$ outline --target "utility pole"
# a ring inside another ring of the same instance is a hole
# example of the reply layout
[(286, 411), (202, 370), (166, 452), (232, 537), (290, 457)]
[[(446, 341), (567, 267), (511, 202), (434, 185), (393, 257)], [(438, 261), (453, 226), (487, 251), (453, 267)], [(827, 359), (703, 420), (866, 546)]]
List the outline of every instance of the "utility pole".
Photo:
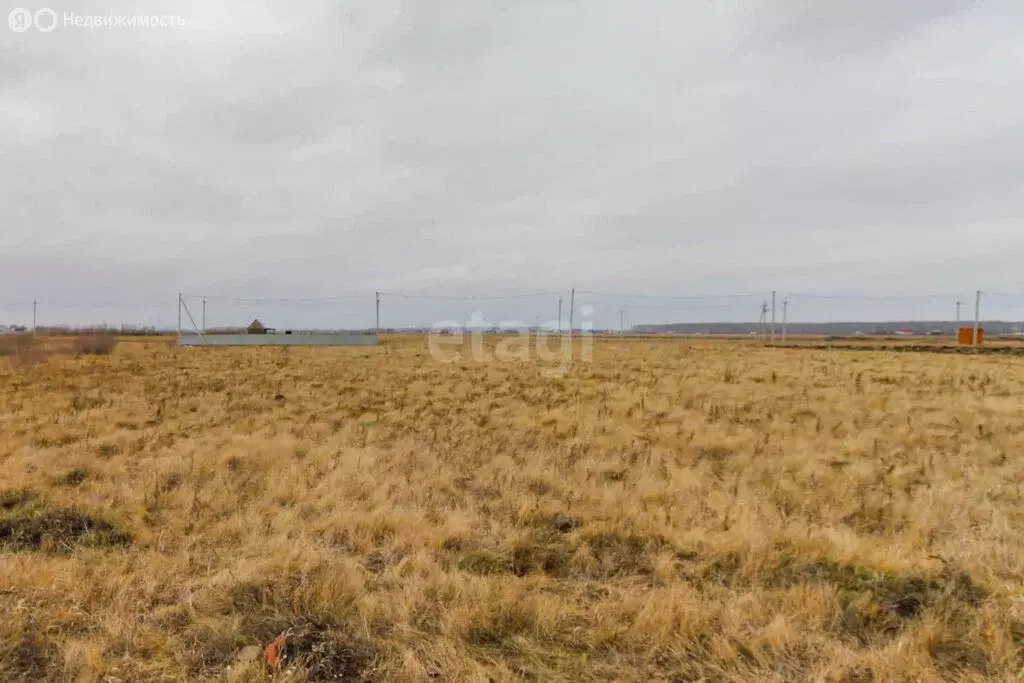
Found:
[(33, 325), (32, 323), (33, 336), (36, 336), (37, 332), (36, 333), (37, 325), (37, 300), (33, 298)]
[(572, 342), (573, 330), (574, 308), (575, 291), (574, 287), (571, 291), (569, 317), (569, 328), (568, 332), (569, 336), (570, 364), (572, 360)]
[(570, 303), (569, 318), (569, 334), (571, 338), (573, 332), (574, 306), (575, 290), (574, 287), (571, 291)]
[(774, 345), (775, 335), (776, 309), (776, 292), (774, 289), (772, 292), (771, 316), (770, 337), (770, 343)]
[(179, 344), (180, 346), (181, 340), (181, 319), (182, 297), (181, 293), (179, 292), (177, 297), (178, 299), (177, 324), (177, 332)]
[(760, 331), (760, 335), (763, 339), (767, 339), (766, 329), (767, 317), (769, 308), (767, 302), (768, 301), (763, 301), (761, 306), (759, 320), (758, 322)]
[(973, 330), (972, 345), (977, 346), (979, 342), (980, 309), (981, 291), (977, 289), (976, 293), (975, 312), (975, 318)]
[(964, 302), (958, 300), (956, 303), (956, 322), (958, 323), (958, 327), (961, 320), (961, 316), (960, 311), (962, 306)]
[(620, 307), (619, 311), (620, 323), (620, 336), (624, 334), (624, 322), (625, 308)]
[(202, 303), (202, 311), (201, 326), (203, 334), (207, 333), (206, 332), (206, 298), (204, 295)]
[(785, 342), (787, 338), (787, 327), (788, 305), (788, 297), (784, 297), (782, 309), (783, 309), (782, 324), (782, 341)]
[(558, 319), (557, 330), (559, 334), (561, 334), (562, 306), (563, 300), (561, 296), (558, 299)]
[(379, 290), (375, 292), (376, 307), (375, 328), (376, 336), (379, 337), (380, 333), (380, 294)]

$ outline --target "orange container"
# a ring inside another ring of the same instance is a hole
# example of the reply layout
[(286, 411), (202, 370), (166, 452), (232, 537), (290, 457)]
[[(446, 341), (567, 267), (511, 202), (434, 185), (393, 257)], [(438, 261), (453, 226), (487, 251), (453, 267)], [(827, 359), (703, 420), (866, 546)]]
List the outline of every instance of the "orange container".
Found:
[[(974, 330), (973, 327), (961, 327), (959, 330), (958, 340), (960, 345), (973, 345), (973, 334)], [(984, 329), (979, 327), (978, 330), (978, 345), (982, 344), (984, 339)]]

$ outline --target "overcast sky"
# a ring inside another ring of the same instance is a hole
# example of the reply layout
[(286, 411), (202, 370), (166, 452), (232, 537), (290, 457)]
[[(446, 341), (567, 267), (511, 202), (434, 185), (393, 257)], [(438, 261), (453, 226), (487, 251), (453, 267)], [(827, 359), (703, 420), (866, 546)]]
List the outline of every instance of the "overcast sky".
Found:
[[(145, 3), (73, 3), (101, 15), (174, 14), (185, 27), (90, 29), (60, 23), (52, 32), (0, 30), (0, 323), (31, 315), (23, 300), (39, 299), (41, 322), (173, 322), (175, 292), (224, 297), (313, 298), (360, 294), (351, 301), (293, 307), (210, 300), (211, 322), (237, 322), (255, 312), (281, 325), (372, 322), (374, 291), (460, 296), (545, 293), (537, 298), (477, 304), (384, 296), (384, 323), (424, 324), (482, 309), (492, 321), (551, 319), (569, 290), (670, 295), (755, 293), (721, 308), (673, 309), (724, 303), (579, 296), (596, 307), (597, 325), (618, 325), (618, 307), (629, 307), (627, 322), (756, 318), (762, 293), (948, 294), (896, 303), (791, 298), (795, 320), (953, 316), (956, 298), (972, 301), (974, 289), (1024, 293), (1024, 4), (1018, 0), (376, 0), (288, 3), (165, 1)], [(1024, 319), (1024, 297), (985, 299), (990, 314)], [(6, 0), (5, 10), (44, 8), (34, 0)]]

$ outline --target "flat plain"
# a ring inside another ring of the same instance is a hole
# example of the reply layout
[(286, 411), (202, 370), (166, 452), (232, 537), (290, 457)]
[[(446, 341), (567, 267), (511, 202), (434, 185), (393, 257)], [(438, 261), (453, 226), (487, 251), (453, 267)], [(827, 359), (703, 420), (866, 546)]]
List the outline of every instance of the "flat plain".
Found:
[[(601, 339), (590, 360), (559, 374), (541, 360), (441, 363), (430, 355), (425, 338), (392, 338), (379, 348), (178, 349), (170, 340), (123, 341), (111, 356), (55, 357), (24, 365), (0, 362), (0, 680), (161, 681), (203, 680), (494, 681), (942, 681), (1021, 680), (1024, 664), (1024, 364), (1012, 357), (768, 348), (743, 340)], [(284, 661), (273, 671), (258, 652), (284, 632)]]

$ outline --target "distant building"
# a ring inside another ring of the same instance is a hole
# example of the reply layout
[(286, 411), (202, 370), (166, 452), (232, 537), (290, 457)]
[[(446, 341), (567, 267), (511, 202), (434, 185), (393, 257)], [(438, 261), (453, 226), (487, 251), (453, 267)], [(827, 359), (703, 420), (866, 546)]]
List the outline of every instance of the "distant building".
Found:
[(267, 334), (267, 329), (258, 319), (254, 319), (254, 321), (248, 326), (247, 331), (248, 334)]

